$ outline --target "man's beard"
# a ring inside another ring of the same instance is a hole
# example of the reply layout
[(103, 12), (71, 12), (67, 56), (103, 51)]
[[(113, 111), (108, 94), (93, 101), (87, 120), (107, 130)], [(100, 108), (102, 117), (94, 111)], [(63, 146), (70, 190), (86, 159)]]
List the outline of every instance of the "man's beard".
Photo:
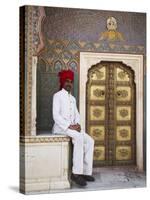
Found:
[(68, 84), (65, 88), (66, 90), (70, 92), (71, 90), (71, 86), (69, 85)]

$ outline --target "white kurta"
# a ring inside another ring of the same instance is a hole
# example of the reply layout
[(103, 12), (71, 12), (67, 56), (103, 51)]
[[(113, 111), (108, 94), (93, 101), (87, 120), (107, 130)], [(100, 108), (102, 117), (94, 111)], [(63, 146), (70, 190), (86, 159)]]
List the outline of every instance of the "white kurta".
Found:
[(76, 102), (75, 98), (64, 89), (63, 89), (53, 95), (53, 118), (55, 123), (53, 127), (53, 133), (56, 134), (64, 134), (69, 136), (72, 138), (72, 142), (74, 146), (73, 151), (73, 165), (72, 172), (75, 174), (82, 174), (91, 175), (92, 173), (93, 160), (94, 140), (86, 133), (81, 130), (81, 132), (80, 132), (67, 128), (71, 125), (78, 124), (76, 123), (80, 124), (80, 117), (79, 113), (77, 109)]

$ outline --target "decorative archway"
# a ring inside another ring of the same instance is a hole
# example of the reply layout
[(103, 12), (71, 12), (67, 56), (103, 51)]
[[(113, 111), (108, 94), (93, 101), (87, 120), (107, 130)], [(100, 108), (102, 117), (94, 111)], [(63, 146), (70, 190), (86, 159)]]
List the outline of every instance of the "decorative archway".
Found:
[(143, 119), (143, 55), (125, 54), (105, 53), (98, 53), (84, 52), (80, 52), (80, 67), (80, 75), (79, 102), (79, 110), (81, 114), (81, 124), (85, 130), (86, 124), (86, 86), (88, 70), (92, 67), (91, 66), (101, 62), (102, 61), (109, 61), (122, 62), (126, 65), (131, 67), (131, 68), (134, 72), (135, 76), (136, 92), (135, 96), (137, 101), (136, 102), (136, 113), (141, 113), (139, 114), (141, 115), (137, 114), (136, 117), (136, 163), (138, 170), (143, 171)]

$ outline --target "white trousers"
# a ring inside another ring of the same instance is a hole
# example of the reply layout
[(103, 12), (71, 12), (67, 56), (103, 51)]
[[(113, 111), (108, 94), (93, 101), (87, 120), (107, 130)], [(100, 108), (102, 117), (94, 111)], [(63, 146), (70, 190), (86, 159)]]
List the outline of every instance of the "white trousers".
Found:
[(94, 142), (93, 138), (86, 133), (82, 131), (80, 132), (74, 130), (68, 129), (67, 130), (65, 133), (67, 135), (71, 137), (72, 138), (73, 148), (73, 162), (72, 173), (77, 174), (91, 175), (92, 174), (93, 162), (93, 158)]

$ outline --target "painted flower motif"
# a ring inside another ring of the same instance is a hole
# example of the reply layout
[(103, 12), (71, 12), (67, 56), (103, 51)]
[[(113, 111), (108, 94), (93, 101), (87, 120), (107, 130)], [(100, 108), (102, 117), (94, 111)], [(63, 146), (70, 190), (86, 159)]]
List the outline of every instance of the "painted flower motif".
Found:
[(93, 136), (97, 137), (102, 134), (102, 130), (101, 130), (97, 128), (98, 129), (94, 129), (93, 132)]
[(102, 110), (96, 109), (93, 110), (93, 115), (98, 118), (99, 117), (101, 116), (102, 112)]
[(124, 109), (120, 110), (119, 112), (121, 116), (121, 117), (125, 118), (124, 117), (128, 116), (128, 110)]
[(118, 77), (121, 79), (125, 79), (126, 75), (127, 74), (123, 71), (122, 71), (118, 73)]
[(105, 95), (103, 94), (105, 94), (103, 90), (97, 89), (93, 91), (93, 95), (97, 97), (101, 97)]
[(97, 79), (102, 79), (104, 77), (104, 73), (100, 71), (98, 69), (92, 72), (91, 73), (91, 78), (95, 77), (94, 76), (95, 74)]
[(118, 151), (122, 157), (126, 157), (128, 154), (128, 150), (126, 149), (121, 149)]
[(98, 158), (99, 157), (102, 155), (102, 150), (95, 150), (94, 153), (94, 157)]
[(128, 91), (124, 90), (118, 90), (117, 92), (117, 96), (120, 98), (124, 98), (128, 96)]
[(121, 137), (126, 138), (128, 135), (128, 130), (124, 129), (123, 129), (119, 131)]

